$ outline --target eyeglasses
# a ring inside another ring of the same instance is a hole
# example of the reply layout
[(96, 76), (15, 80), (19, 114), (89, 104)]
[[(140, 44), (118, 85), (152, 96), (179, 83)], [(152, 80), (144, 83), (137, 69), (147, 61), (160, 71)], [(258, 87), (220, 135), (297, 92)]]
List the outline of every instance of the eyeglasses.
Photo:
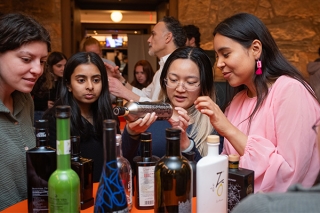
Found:
[(313, 124), (312, 128), (316, 133), (317, 134), (318, 134), (320, 123), (320, 119), (318, 119), (314, 125)]
[(169, 88), (176, 88), (180, 85), (182, 86), (184, 90), (189, 91), (194, 91), (200, 87), (200, 83), (196, 82), (181, 82), (177, 80), (173, 80), (169, 78), (165, 78), (167, 79), (164, 79), (165, 85)]

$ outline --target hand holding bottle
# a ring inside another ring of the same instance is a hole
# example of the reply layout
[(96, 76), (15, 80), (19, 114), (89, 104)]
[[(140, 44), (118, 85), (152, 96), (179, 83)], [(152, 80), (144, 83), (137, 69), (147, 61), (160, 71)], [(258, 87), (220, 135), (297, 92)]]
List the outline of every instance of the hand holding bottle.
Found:
[(139, 119), (133, 122), (131, 122), (127, 121), (127, 125), (126, 126), (127, 130), (130, 135), (136, 135), (146, 131), (150, 126), (151, 124), (157, 120), (157, 117), (155, 113), (154, 112), (152, 113), (147, 113), (144, 118), (139, 118)]

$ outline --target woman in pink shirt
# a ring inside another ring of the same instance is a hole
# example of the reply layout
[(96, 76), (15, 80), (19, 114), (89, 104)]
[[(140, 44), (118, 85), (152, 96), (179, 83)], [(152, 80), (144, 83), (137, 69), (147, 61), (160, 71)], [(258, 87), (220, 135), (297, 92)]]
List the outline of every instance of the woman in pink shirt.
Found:
[(240, 13), (224, 20), (214, 29), (214, 46), (217, 57), (217, 65), (234, 92), (224, 114), (220, 109), (209, 97), (199, 97), (195, 102), (196, 108), (209, 117), (212, 124), (219, 134), (225, 137), (223, 154), (240, 154), (240, 167), (255, 170), (255, 192), (261, 191), (265, 192), (272, 191), (284, 192), (292, 184), (300, 183), (306, 187), (312, 186), (320, 169), (320, 162), (316, 135), (312, 131), (311, 127), (320, 116), (320, 106), (313, 91), (296, 68), (289, 63), (281, 53), (270, 33), (264, 24), (255, 16), (245, 13)]

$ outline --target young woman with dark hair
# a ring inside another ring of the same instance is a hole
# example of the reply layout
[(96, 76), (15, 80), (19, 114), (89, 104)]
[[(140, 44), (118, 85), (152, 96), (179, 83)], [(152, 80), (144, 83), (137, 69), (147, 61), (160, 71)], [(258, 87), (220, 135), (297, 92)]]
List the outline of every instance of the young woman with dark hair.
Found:
[[(98, 54), (91, 52), (80, 52), (73, 55), (68, 61), (66, 65), (62, 80), (62, 84), (60, 92), (60, 99), (57, 100), (52, 108), (45, 113), (44, 118), (49, 120), (50, 126), (50, 144), (52, 147), (56, 147), (56, 128), (55, 109), (57, 105), (69, 105), (71, 108), (71, 115), (70, 130), (72, 136), (80, 136), (81, 151), (81, 155), (86, 158), (94, 159), (94, 171), (93, 178), (94, 182), (98, 182), (100, 177), (103, 166), (103, 146), (102, 141), (103, 133), (103, 120), (108, 119), (116, 119), (112, 111), (112, 106), (109, 95), (107, 75), (105, 65)], [(119, 127), (117, 132), (120, 132)]]
[(35, 114), (34, 116), (35, 120), (41, 119), (44, 113), (47, 109), (52, 107), (57, 98), (59, 94), (59, 88), (61, 84), (64, 68), (67, 61), (66, 57), (63, 53), (59, 52), (51, 52), (47, 59), (46, 66), (42, 75), (38, 80), (33, 89), (31, 93), (33, 97), (35, 109)]
[(211, 134), (216, 134), (207, 116), (203, 115), (194, 108), (194, 101), (200, 96), (207, 96), (215, 100), (215, 94), (212, 68), (210, 60), (202, 49), (193, 47), (182, 47), (175, 50), (168, 58), (163, 68), (160, 78), (161, 92), (158, 99), (171, 104), (174, 110), (173, 115), (168, 121), (156, 121), (156, 113), (148, 114), (143, 118), (138, 119), (138, 120), (127, 124), (123, 134), (123, 154), (127, 159), (132, 160), (137, 154), (139, 143), (139, 136), (141, 132), (148, 131), (152, 133), (153, 149), (153, 154), (159, 157), (165, 156), (165, 129), (169, 127), (175, 127), (182, 130), (180, 148), (183, 153), (192, 150), (196, 152), (196, 161), (207, 154), (206, 137)]
[(255, 170), (255, 192), (266, 192), (271, 191), (284, 192), (292, 183), (300, 183), (308, 188), (314, 183), (320, 167), (320, 163), (316, 136), (310, 128), (320, 116), (320, 106), (313, 91), (297, 69), (289, 63), (281, 53), (266, 26), (256, 16), (245, 13), (240, 13), (224, 20), (214, 29), (214, 46), (217, 57), (217, 66), (221, 71), (230, 86), (234, 88), (235, 93), (231, 96), (231, 100), (224, 114), (216, 104), (209, 97), (199, 97), (195, 103), (198, 110), (209, 117), (212, 125), (220, 135), (225, 137), (223, 154), (237, 154), (241, 156), (239, 167)]
[(27, 15), (19, 13), (12, 13), (0, 16), (0, 116), (0, 143), (1, 147), (0, 152), (0, 186), (1, 190), (0, 197), (0, 211), (18, 202), (27, 198), (26, 159), (26, 150), (35, 147), (36, 143), (33, 125), (34, 117), (34, 108), (32, 98), (30, 94), (36, 82), (43, 72), (44, 66), (48, 56), (48, 52), (51, 51), (51, 42), (49, 33), (41, 24), (31, 17)]

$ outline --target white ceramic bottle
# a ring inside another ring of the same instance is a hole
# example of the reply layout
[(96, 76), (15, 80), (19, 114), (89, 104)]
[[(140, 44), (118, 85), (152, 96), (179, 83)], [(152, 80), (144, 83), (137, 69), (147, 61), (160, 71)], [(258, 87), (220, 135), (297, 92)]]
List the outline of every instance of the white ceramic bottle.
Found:
[(196, 183), (197, 197), (197, 212), (206, 213), (210, 213), (214, 212), (225, 213), (227, 212), (228, 178), (228, 156), (224, 155), (219, 155), (219, 135), (209, 135), (207, 138), (208, 151), (208, 155), (199, 160), (196, 167), (197, 171), (196, 175), (197, 177)]

